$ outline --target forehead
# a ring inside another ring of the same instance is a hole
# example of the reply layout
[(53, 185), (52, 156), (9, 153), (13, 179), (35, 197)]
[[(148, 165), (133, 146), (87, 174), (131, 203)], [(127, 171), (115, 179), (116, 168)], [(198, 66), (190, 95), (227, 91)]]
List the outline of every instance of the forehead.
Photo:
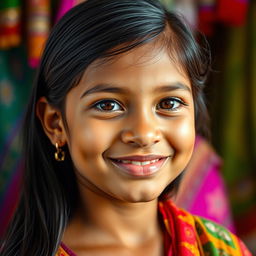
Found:
[(99, 59), (93, 62), (86, 70), (82, 78), (83, 84), (90, 84), (96, 82), (109, 82), (107, 81), (100, 81), (106, 79), (113, 79), (117, 81), (129, 83), (137, 79), (137, 83), (139, 84), (145, 80), (150, 79), (154, 82), (160, 83), (170, 82), (170, 80), (185, 80), (190, 86), (189, 79), (175, 56), (168, 51), (168, 47), (164, 47), (161, 42), (156, 41), (140, 46), (129, 51), (115, 56), (108, 59)]

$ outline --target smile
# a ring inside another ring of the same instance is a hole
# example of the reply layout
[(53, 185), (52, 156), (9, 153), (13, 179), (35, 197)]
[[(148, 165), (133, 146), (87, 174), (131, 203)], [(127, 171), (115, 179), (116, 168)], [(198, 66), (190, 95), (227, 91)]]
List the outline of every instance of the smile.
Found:
[(120, 158), (111, 159), (112, 163), (121, 171), (131, 176), (138, 177), (146, 177), (151, 176), (157, 173), (167, 161), (170, 157), (160, 156), (154, 156), (150, 155), (152, 156), (134, 156), (130, 157)]
[(143, 162), (138, 161), (124, 160), (117, 160), (117, 162), (125, 164), (141, 165), (142, 166), (152, 164), (159, 161), (161, 159), (154, 159), (156, 160), (146, 161), (141, 161)]

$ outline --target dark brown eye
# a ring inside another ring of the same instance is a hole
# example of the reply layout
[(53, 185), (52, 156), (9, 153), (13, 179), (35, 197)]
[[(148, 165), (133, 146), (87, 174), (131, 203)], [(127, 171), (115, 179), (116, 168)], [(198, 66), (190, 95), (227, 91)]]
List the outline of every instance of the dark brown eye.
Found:
[(173, 98), (169, 98), (162, 100), (157, 106), (158, 109), (170, 110), (174, 110), (179, 108), (182, 103), (183, 105), (183, 102), (181, 100)]
[(118, 111), (123, 110), (123, 109), (119, 103), (113, 100), (103, 100), (101, 101), (96, 103), (94, 107), (97, 109), (101, 110), (102, 111)]

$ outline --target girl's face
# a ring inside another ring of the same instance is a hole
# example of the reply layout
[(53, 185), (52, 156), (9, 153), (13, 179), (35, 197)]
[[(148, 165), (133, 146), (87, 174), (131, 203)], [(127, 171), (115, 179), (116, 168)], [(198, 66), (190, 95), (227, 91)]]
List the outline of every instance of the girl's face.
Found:
[(66, 101), (66, 115), (69, 134), (66, 138), (78, 181), (80, 190), (87, 189), (102, 196), (128, 202), (143, 202), (156, 199), (166, 187), (170, 183), (180, 174), (187, 164), (193, 151), (195, 135), (194, 116), (194, 106), (190, 81), (177, 65), (170, 58), (168, 52), (164, 49), (160, 50), (152, 44), (148, 44), (118, 56), (112, 60), (104, 63), (98, 62), (91, 64), (84, 74), (79, 84), (68, 93)]

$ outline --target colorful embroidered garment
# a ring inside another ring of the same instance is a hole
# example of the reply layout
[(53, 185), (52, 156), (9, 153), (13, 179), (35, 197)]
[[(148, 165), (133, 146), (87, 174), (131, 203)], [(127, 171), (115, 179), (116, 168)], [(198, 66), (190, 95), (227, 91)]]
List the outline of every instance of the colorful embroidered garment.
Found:
[[(252, 256), (241, 240), (221, 226), (211, 221), (192, 215), (184, 210), (177, 208), (170, 200), (159, 202), (159, 210), (161, 214), (164, 225), (164, 236), (165, 256), (172, 256), (177, 255), (182, 256), (232, 256)], [(62, 244), (57, 252), (56, 256), (76, 256), (72, 251)]]

